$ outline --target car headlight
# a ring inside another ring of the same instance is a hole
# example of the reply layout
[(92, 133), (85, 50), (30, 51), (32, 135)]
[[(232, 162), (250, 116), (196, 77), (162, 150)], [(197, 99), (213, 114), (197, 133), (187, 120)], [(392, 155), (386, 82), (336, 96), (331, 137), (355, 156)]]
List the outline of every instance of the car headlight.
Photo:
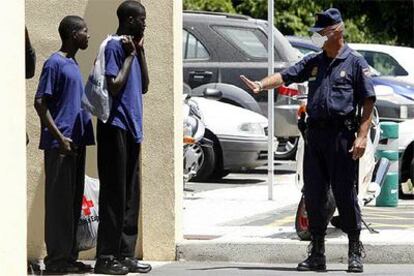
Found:
[(239, 126), (239, 130), (246, 133), (256, 135), (265, 135), (264, 127), (259, 123), (244, 123)]
[(408, 107), (406, 105), (402, 105), (401, 107), (400, 105), (400, 118), (403, 119), (407, 119), (408, 117)]

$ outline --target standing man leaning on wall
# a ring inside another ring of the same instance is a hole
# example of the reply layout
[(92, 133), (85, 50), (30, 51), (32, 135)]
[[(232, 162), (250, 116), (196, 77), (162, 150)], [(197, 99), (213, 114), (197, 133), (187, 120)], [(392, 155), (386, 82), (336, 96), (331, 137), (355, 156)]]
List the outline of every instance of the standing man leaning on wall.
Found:
[(85, 272), (92, 270), (90, 266), (77, 261), (78, 253), (76, 238), (82, 203), (82, 198), (84, 190), (86, 145), (94, 144), (93, 128), (90, 114), (83, 110), (81, 106), (81, 100), (84, 93), (84, 86), (80, 70), (75, 55), (79, 49), (84, 50), (88, 47), (88, 31), (85, 21), (77, 16), (67, 16), (60, 22), (59, 31), (62, 42), (60, 50), (49, 57), (44, 64), (40, 78), (34, 104), (41, 121), (40, 149), (44, 150), (45, 178), (45, 238), (47, 253), (44, 262), (48, 273), (72, 273)]
[[(331, 184), (341, 219), (342, 230), (347, 233), (349, 238), (348, 267), (348, 272), (363, 272), (362, 258), (363, 248), (360, 241), (361, 219), (361, 212), (357, 201), (358, 160), (364, 153), (366, 146), (372, 111), (375, 100), (375, 94), (369, 74), (369, 67), (364, 58), (349, 48), (344, 42), (343, 36), (344, 26), (340, 12), (333, 7), (323, 12), (317, 13), (315, 26), (309, 30), (314, 33), (311, 38), (314, 44), (322, 48), (323, 52), (309, 55), (295, 65), (279, 73), (267, 77), (260, 81), (254, 82), (241, 75), (245, 83), (256, 93), (290, 83), (309, 81), (309, 89), (307, 107), (307, 125), (304, 164), (304, 180), (306, 205), (312, 237), (310, 255), (306, 260), (298, 264), (297, 269), (301, 271), (314, 270), (326, 270), (326, 264), (324, 240), (327, 226), (327, 220), (324, 206), (327, 199), (327, 193)], [(361, 119), (357, 115), (357, 108), (358, 104), (363, 109)]]
[(142, 100), (142, 94), (146, 92), (148, 85), (148, 76), (143, 49), (143, 40), (145, 27), (146, 13), (144, 6), (136, 1), (125, 1), (117, 9), (119, 24), (116, 35), (124, 37), (120, 40), (115, 38), (108, 42), (105, 49), (105, 72), (108, 90), (112, 99), (112, 107), (108, 121), (104, 123), (99, 119), (97, 125), (98, 157), (98, 170), (100, 182), (99, 212), (100, 222), (98, 231), (97, 254), (97, 260), (95, 266), (95, 273), (102, 274), (124, 275), (130, 272), (136, 272), (145, 273), (151, 270), (151, 265), (139, 262), (135, 256), (135, 250), (138, 234), (138, 224), (140, 187), (138, 170), (139, 164), (140, 145), (143, 139), (142, 118), (143, 111)]

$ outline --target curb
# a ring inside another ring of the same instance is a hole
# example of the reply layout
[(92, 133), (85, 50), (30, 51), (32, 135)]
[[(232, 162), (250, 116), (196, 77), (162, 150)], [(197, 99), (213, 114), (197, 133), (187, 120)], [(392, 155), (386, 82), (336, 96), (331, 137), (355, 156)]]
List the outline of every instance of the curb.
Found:
[[(249, 241), (183, 241), (177, 245), (177, 261), (208, 261), (255, 263), (298, 263), (307, 257), (306, 253), (308, 242), (277, 240), (268, 241), (253, 240)], [(385, 242), (379, 243), (365, 243), (364, 245), (366, 256), (363, 263), (376, 264), (410, 264), (414, 263), (414, 239), (412, 242), (398, 243), (389, 243)], [(329, 239), (325, 244), (326, 250), (327, 262), (334, 263), (347, 263), (348, 258), (347, 254), (348, 250), (348, 245), (344, 242), (329, 242)]]

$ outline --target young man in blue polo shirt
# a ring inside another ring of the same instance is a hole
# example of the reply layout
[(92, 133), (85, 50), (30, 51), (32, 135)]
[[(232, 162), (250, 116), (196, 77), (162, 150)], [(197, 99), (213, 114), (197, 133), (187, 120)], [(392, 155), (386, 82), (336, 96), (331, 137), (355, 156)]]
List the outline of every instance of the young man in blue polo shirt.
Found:
[(140, 187), (138, 171), (139, 165), (140, 144), (143, 138), (142, 123), (142, 96), (148, 84), (145, 62), (142, 45), (146, 16), (145, 7), (136, 1), (124, 1), (117, 9), (119, 24), (116, 34), (123, 38), (110, 40), (107, 44), (105, 50), (105, 72), (108, 90), (112, 98), (112, 108), (107, 122), (98, 121), (97, 128), (98, 156), (98, 168), (100, 183), (99, 211), (100, 221), (98, 230), (97, 259), (95, 266), (95, 273), (101, 274), (124, 275), (130, 272), (145, 273), (151, 271), (151, 265), (138, 262), (135, 256), (135, 250), (138, 232), (139, 197)]
[(93, 128), (90, 114), (81, 109), (81, 101), (84, 91), (82, 77), (75, 56), (79, 49), (83, 50), (87, 48), (89, 36), (85, 21), (77, 16), (67, 16), (60, 22), (59, 31), (62, 42), (60, 50), (49, 57), (44, 64), (40, 78), (34, 104), (41, 121), (40, 149), (44, 150), (45, 176), (45, 238), (47, 254), (44, 260), (47, 271), (51, 273), (75, 273), (89, 271), (91, 267), (77, 261), (78, 255), (76, 244), (77, 227), (81, 211), (85, 170), (85, 146), (94, 144)]

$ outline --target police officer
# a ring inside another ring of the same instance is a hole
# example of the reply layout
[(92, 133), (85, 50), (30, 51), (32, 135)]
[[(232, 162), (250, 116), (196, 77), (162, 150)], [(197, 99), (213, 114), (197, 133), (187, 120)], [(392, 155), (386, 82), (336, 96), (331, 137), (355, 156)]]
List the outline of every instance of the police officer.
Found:
[[(369, 76), (369, 66), (362, 56), (351, 49), (343, 40), (344, 25), (339, 9), (331, 8), (323, 12), (317, 13), (315, 25), (309, 30), (313, 33), (311, 37), (312, 42), (324, 50), (320, 52), (309, 55), (293, 66), (259, 81), (251, 81), (244, 76), (240, 77), (255, 94), (263, 90), (275, 88), (283, 84), (288, 85), (292, 83), (308, 81), (309, 90), (308, 95), (307, 109), (308, 113), (304, 162), (305, 201), (309, 220), (309, 226), (312, 238), (308, 259), (298, 264), (297, 269), (301, 271), (316, 270), (326, 270), (326, 262), (324, 240), (328, 221), (324, 206), (327, 199), (327, 193), (331, 185), (341, 218), (342, 228), (349, 238), (348, 265), (348, 272), (363, 272), (362, 258), (363, 247), (360, 241), (361, 219), (361, 212), (358, 204), (356, 187), (357, 181), (358, 160), (364, 153), (366, 147), (372, 112), (375, 100), (375, 95), (372, 82)], [(362, 112), (358, 112), (358, 107), (362, 108)]]

